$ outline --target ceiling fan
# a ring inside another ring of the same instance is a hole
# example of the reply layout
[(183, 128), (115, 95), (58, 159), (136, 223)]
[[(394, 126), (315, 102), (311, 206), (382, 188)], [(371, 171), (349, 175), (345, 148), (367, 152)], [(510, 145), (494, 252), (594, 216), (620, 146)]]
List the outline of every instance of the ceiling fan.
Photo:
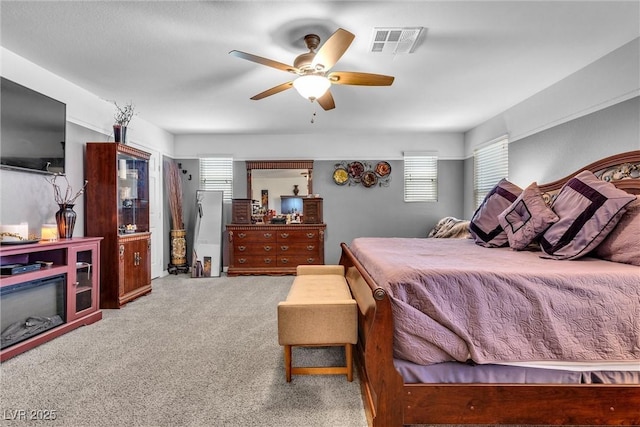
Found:
[(303, 97), (312, 101), (316, 100), (325, 111), (335, 108), (335, 102), (329, 89), (332, 84), (345, 85), (380, 86), (390, 86), (393, 82), (395, 77), (377, 74), (330, 70), (346, 51), (355, 37), (354, 34), (340, 28), (332, 34), (316, 53), (320, 42), (320, 37), (314, 34), (308, 34), (303, 38), (309, 51), (296, 57), (292, 66), (276, 61), (240, 51), (234, 50), (228, 53), (234, 56), (297, 75), (297, 79), (275, 86), (250, 98), (253, 100), (259, 100), (294, 87)]

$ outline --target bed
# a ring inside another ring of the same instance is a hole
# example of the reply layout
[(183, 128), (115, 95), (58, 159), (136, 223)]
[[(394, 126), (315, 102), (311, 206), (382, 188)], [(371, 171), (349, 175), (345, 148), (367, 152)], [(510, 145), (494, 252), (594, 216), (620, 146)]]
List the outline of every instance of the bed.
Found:
[[(550, 425), (640, 425), (640, 266), (595, 257), (608, 240), (601, 240), (578, 255), (568, 255), (550, 238), (567, 216), (563, 213), (547, 225), (537, 252), (528, 246), (516, 251), (509, 247), (483, 247), (472, 239), (451, 239), (359, 238), (341, 245), (345, 275), (359, 307), (359, 339), (355, 353), (369, 425), (387, 427), (417, 424), (527, 424)], [(568, 187), (575, 188), (576, 178), (588, 173), (623, 194), (620, 211), (599, 226), (612, 236), (621, 228), (626, 208), (639, 202), (632, 196), (640, 193), (640, 150), (604, 158), (559, 181), (537, 186), (547, 207), (557, 206), (559, 213), (565, 201)], [(496, 305), (498, 300), (506, 300), (508, 304)], [(533, 309), (524, 302), (535, 301)]]

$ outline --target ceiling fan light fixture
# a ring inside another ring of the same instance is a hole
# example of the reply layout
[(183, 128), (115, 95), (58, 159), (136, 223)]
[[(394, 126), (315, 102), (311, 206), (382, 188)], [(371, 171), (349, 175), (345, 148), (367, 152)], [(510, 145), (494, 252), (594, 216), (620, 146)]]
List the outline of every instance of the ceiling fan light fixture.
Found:
[(326, 77), (319, 75), (303, 75), (293, 81), (293, 86), (303, 98), (312, 100), (320, 98), (324, 95), (331, 85), (331, 82)]

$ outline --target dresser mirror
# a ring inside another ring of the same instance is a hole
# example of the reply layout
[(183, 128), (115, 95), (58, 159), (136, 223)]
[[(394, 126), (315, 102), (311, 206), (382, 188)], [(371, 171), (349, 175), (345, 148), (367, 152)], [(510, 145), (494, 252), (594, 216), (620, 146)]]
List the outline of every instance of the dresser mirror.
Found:
[[(275, 210), (277, 214), (287, 214), (292, 209), (298, 209), (294, 200), (289, 209), (289, 198), (293, 199), (305, 197), (313, 193), (312, 181), (313, 165), (313, 160), (293, 160), (289, 161), (246, 161), (247, 175), (247, 198), (254, 200), (257, 205), (265, 209)], [(283, 201), (287, 208), (282, 209)]]

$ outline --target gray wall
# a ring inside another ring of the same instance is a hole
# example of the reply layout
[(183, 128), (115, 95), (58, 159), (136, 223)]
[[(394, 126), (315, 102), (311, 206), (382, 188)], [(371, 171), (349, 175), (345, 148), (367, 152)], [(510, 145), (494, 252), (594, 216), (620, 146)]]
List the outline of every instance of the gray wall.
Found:
[(640, 149), (640, 96), (631, 99), (519, 140), (509, 145), (509, 170), (510, 180), (520, 186), (526, 186), (535, 181), (541, 183), (550, 182), (564, 177), (576, 171), (581, 167), (605, 157), (622, 152)]
[[(30, 233), (40, 236), (41, 225), (45, 223), (55, 223), (55, 212), (59, 209), (55, 201), (52, 186), (44, 179), (49, 175), (29, 172), (0, 169), (0, 192), (1, 196), (0, 215), (0, 223), (5, 224), (29, 223)], [(74, 194), (81, 188), (84, 180), (84, 162), (85, 142), (90, 141), (106, 141), (105, 135), (67, 121), (66, 128), (66, 149), (65, 166), (67, 176)], [(73, 237), (79, 237), (84, 236), (85, 212), (85, 196), (80, 196), (76, 201), (75, 209), (77, 216)], [(57, 181), (61, 186), (61, 190), (65, 192), (66, 186), (63, 179)]]
[[(605, 157), (623, 152), (640, 149), (640, 97), (636, 97), (516, 141), (509, 144), (509, 180), (524, 188), (534, 181), (540, 184), (547, 183), (566, 177), (584, 166)], [(465, 159), (464, 195), (465, 205), (464, 216), (469, 219), (473, 214), (473, 158)]]
[[(429, 231), (442, 216), (462, 216), (463, 197), (460, 190), (463, 188), (464, 162), (460, 160), (442, 160), (438, 162), (439, 176), (439, 198), (438, 202), (408, 203), (403, 202), (403, 164), (401, 160), (388, 162), (392, 165), (391, 181), (388, 187), (339, 186), (335, 184), (332, 178), (335, 164), (343, 160), (359, 160), (357, 159), (340, 159), (333, 161), (315, 161), (313, 175), (313, 192), (323, 198), (323, 217), (327, 227), (325, 239), (325, 263), (330, 264), (339, 262), (341, 242), (350, 243), (353, 238), (364, 236), (380, 236), (425, 237)], [(234, 163), (234, 196), (238, 198), (246, 198), (246, 166), (244, 161)]]

